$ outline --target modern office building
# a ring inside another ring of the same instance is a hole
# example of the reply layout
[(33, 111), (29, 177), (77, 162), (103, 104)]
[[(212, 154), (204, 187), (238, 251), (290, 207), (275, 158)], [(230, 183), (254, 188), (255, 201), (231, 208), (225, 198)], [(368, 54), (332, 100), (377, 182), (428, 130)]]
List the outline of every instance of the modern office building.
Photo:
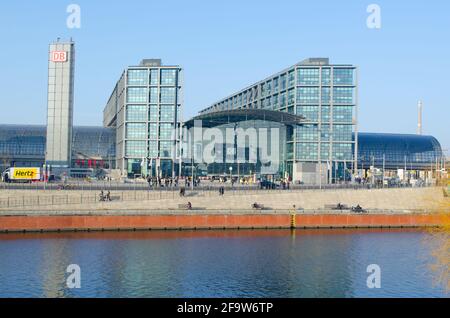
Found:
[[(187, 122), (187, 126), (192, 126), (195, 120), (207, 120), (215, 116), (215, 122), (222, 123), (230, 116), (239, 117), (240, 125), (245, 125), (246, 112), (252, 111), (251, 120), (259, 118), (259, 123), (254, 122), (246, 125), (263, 127), (276, 122), (281, 125), (279, 156), (280, 161), (278, 175), (295, 181), (309, 179), (308, 183), (327, 182), (329, 171), (343, 170), (345, 166), (356, 171), (358, 162), (357, 153), (358, 134), (357, 123), (357, 68), (352, 65), (331, 65), (328, 58), (309, 58), (235, 93), (217, 102), (200, 112), (200, 115)], [(282, 122), (288, 117), (266, 116), (264, 114), (276, 112), (287, 113), (294, 117), (287, 124)], [(237, 171), (236, 166), (231, 169)], [(254, 168), (259, 169), (257, 164)], [(253, 170), (256, 174), (260, 172)]]
[(125, 176), (137, 176), (135, 175), (170, 177), (177, 175), (181, 169), (180, 164), (180, 143), (182, 115), (182, 94), (183, 80), (181, 67), (175, 66), (162, 65), (160, 59), (144, 59), (139, 65), (127, 67), (116, 84), (103, 112), (103, 123), (105, 127), (113, 127), (116, 131), (116, 166)]
[[(71, 145), (72, 151), (71, 156), (72, 160), (68, 175), (80, 177), (88, 175), (94, 175), (104, 169), (115, 168), (115, 133), (114, 129), (98, 127), (83, 126), (79, 127), (75, 126), (73, 129)], [(47, 130), (46, 126), (42, 125), (14, 125), (0, 124), (0, 173), (10, 166), (25, 167), (42, 167), (45, 163), (45, 153)]]
[(46, 164), (53, 169), (65, 169), (70, 168), (72, 151), (71, 150), (73, 118), (74, 86), (75, 48), (74, 42), (60, 42), (59, 39), (55, 42), (51, 43), (49, 47), (48, 72), (48, 91), (47, 114), (46, 159)]

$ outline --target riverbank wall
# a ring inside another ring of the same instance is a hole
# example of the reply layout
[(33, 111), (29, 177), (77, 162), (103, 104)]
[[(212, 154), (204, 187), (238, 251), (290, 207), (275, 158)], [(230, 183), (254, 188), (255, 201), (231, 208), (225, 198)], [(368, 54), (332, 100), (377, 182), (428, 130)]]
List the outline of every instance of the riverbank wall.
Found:
[(143, 230), (176, 230), (199, 229), (243, 229), (284, 228), (385, 228), (418, 227), (433, 227), (443, 225), (445, 221), (445, 216), (440, 214), (424, 213), (378, 213), (374, 212), (361, 214), (351, 213), (340, 213), (331, 211), (318, 213), (300, 213), (292, 214), (288, 211), (281, 211), (265, 213), (251, 211), (247, 212), (227, 213), (214, 212), (190, 212), (173, 214), (160, 212), (161, 213), (117, 214), (112, 215), (100, 214), (94, 215), (90, 214), (82, 215), (71, 214), (57, 215), (0, 215), (0, 232), (37, 232), (74, 231)]

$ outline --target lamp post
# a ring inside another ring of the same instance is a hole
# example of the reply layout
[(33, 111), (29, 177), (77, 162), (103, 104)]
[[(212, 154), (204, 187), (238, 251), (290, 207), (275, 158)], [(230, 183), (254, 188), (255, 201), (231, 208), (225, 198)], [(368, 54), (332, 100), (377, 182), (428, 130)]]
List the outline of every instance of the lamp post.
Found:
[(229, 167), (230, 175), (230, 180), (232, 186), (232, 170), (233, 170), (232, 166)]
[(191, 190), (194, 190), (194, 158), (192, 157), (191, 173)]

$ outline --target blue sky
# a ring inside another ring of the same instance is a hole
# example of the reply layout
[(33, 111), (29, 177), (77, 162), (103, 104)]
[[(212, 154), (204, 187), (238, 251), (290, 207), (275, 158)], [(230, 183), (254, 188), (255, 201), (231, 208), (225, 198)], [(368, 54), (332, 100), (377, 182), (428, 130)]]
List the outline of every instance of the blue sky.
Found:
[[(46, 120), (47, 44), (58, 37), (65, 38), (74, 37), (77, 49), (74, 124), (79, 125), (101, 125), (103, 108), (119, 76), (126, 65), (136, 64), (143, 58), (162, 58), (164, 64), (179, 64), (185, 69), (185, 119), (195, 115), (199, 110), (232, 93), (269, 75), (308, 57), (329, 57), (332, 63), (350, 63), (358, 66), (360, 75), (360, 131), (415, 133), (417, 121), (417, 100), (424, 100), (424, 133), (434, 135), (446, 149), (450, 149), (450, 1), (333, 1), (329, 0), (315, 1), (211, 1), (84, 1), (7, 1), (0, 6), (0, 63), (1, 123), (27, 123), (44, 124)], [(368, 5), (374, 3), (381, 6), (382, 29), (369, 29), (366, 24)], [(81, 29), (68, 29), (66, 8), (71, 2), (81, 6)]]

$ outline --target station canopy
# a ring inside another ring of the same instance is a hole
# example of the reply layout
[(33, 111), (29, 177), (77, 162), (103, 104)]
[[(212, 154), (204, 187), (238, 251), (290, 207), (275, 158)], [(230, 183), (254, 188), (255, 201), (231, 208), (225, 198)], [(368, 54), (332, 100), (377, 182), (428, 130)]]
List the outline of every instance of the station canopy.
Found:
[(193, 127), (195, 121), (202, 121), (202, 127), (208, 128), (226, 124), (254, 120), (259, 120), (277, 122), (286, 125), (295, 125), (300, 124), (306, 120), (304, 116), (297, 115), (279, 111), (256, 109), (234, 109), (232, 110), (210, 112), (196, 116), (184, 123), (187, 128)]

